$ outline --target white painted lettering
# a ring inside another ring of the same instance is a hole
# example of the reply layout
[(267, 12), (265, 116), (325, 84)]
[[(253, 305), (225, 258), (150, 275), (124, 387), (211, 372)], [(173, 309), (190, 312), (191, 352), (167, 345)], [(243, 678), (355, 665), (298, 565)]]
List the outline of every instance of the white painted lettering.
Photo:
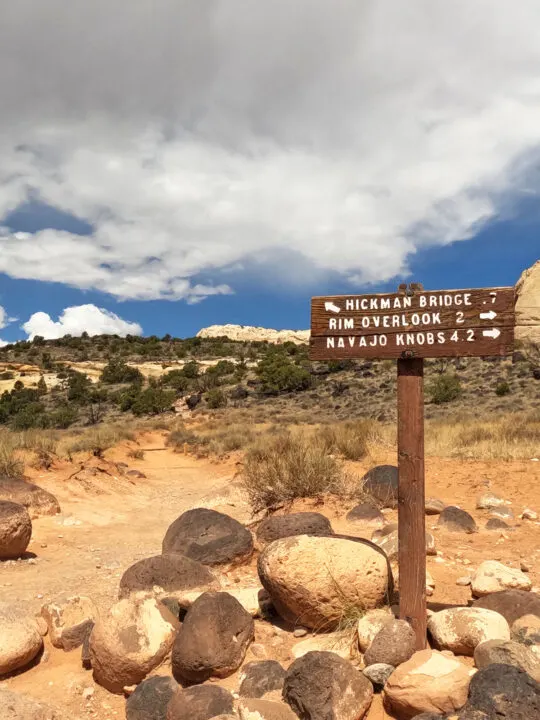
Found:
[(396, 345), (399, 346), (403, 346), (405, 343), (404, 338), (404, 334), (397, 334), (396, 337)]
[(327, 349), (336, 347), (335, 346), (335, 338), (331, 337), (327, 337)]
[(445, 336), (444, 332), (439, 332), (438, 331), (437, 336), (438, 343), (443, 344), (445, 343)]
[(470, 293), (466, 293), (464, 296), (464, 304), (469, 306), (472, 305), (471, 299), (471, 295)]
[(350, 299), (347, 299), (345, 305), (345, 309), (351, 311), (352, 311), (355, 309), (354, 304), (354, 300)]
[(345, 346), (344, 339), (345, 338), (341, 337), (339, 338), (338, 339), (338, 348), (344, 348)]
[(391, 300), (388, 298), (383, 298), (382, 300), (381, 298), (380, 309), (390, 309), (391, 305)]

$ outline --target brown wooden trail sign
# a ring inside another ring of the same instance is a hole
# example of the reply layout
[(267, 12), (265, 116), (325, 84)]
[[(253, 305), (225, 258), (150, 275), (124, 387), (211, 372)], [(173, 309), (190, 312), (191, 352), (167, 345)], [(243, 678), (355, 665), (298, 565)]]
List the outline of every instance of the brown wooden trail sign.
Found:
[(423, 358), (478, 356), (504, 356), (513, 353), (515, 316), (515, 292), (513, 287), (433, 291), (424, 291), (420, 284), (400, 285), (398, 293), (356, 296), (350, 295), (313, 298), (310, 349), (310, 360), (325, 360), (373, 358), (397, 358), (398, 434), (398, 465), (399, 473), (398, 508), (400, 617), (410, 622), (416, 633), (418, 650), (425, 648), (427, 638), (425, 520), (424, 435)]

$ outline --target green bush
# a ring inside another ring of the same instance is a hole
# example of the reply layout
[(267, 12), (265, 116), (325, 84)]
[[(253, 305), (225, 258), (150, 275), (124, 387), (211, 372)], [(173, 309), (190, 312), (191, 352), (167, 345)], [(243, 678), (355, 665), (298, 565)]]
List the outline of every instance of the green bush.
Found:
[(506, 395), (510, 393), (511, 389), (509, 383), (506, 381), (501, 381), (497, 383), (495, 390), (496, 395), (501, 397)]
[(92, 383), (89, 377), (82, 373), (73, 371), (69, 374), (67, 383), (68, 391), (67, 396), (70, 401), (82, 404), (88, 402)]
[(276, 395), (282, 392), (293, 392), (307, 389), (311, 384), (311, 376), (309, 371), (303, 367), (292, 362), (286, 354), (277, 350), (271, 350), (259, 363), (256, 371), (261, 383), (261, 389), (264, 394), (272, 395)]
[(218, 388), (216, 388), (209, 391), (206, 396), (206, 402), (209, 408), (214, 409), (222, 408), (227, 405), (227, 400), (226, 396), (222, 390)]
[(148, 387), (139, 394), (135, 399), (131, 407), (132, 412), (137, 416), (144, 415), (153, 415), (162, 413), (171, 409), (175, 398), (175, 391), (165, 390), (159, 387)]
[(65, 429), (69, 427), (78, 420), (78, 411), (73, 407), (65, 404), (49, 414), (48, 418), (48, 426), (59, 429)]
[(428, 391), (431, 402), (435, 404), (442, 404), (457, 399), (461, 393), (461, 384), (459, 379), (456, 375), (448, 373), (444, 373), (434, 377), (428, 387)]
[(111, 358), (103, 370), (101, 376), (101, 382), (109, 384), (142, 383), (144, 378), (142, 374), (138, 369), (130, 367), (123, 360), (115, 358)]
[(33, 428), (44, 428), (49, 426), (48, 420), (44, 413), (44, 406), (38, 402), (33, 402), (25, 405), (12, 417), (11, 426), (16, 430), (25, 430)]
[(189, 379), (196, 379), (199, 375), (199, 364), (195, 361), (190, 361), (186, 363), (182, 369), (182, 372), (185, 377)]
[(164, 374), (161, 378), (161, 384), (165, 386), (171, 387), (180, 392), (186, 391), (190, 386), (190, 380), (185, 375), (182, 370), (174, 369)]

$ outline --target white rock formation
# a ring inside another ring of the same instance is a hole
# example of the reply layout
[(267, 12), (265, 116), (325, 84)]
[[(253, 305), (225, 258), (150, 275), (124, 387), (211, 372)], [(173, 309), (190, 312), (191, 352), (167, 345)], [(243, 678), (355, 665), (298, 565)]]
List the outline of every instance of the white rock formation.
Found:
[(202, 329), (197, 333), (197, 337), (206, 338), (212, 338), (225, 337), (235, 341), (267, 341), (274, 344), (282, 344), (286, 342), (292, 342), (296, 344), (304, 344), (309, 342), (310, 330), (280, 330), (268, 329), (260, 327), (244, 326), (230, 324), (225, 325), (215, 325)]

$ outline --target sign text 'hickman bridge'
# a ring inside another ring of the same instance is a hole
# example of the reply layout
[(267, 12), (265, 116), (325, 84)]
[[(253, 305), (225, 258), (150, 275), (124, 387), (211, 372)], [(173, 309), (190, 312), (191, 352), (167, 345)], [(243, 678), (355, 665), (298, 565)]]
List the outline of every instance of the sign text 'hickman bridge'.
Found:
[(319, 297), (312, 298), (312, 313), (310, 357), (314, 360), (372, 357), (377, 358), (480, 356), (509, 355), (513, 350), (515, 315), (514, 287), (433, 291), (416, 290), (412, 293), (379, 294), (375, 295)]

